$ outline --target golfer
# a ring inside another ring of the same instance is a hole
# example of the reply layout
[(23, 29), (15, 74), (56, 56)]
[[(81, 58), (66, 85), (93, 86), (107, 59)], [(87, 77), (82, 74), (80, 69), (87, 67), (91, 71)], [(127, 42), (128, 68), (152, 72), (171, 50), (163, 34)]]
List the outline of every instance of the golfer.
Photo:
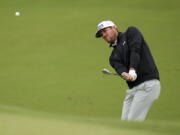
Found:
[(124, 32), (120, 32), (115, 24), (111, 21), (103, 21), (98, 24), (98, 30), (96, 34), (96, 38), (102, 37), (106, 42), (110, 44), (109, 46), (113, 48), (111, 55), (109, 59), (110, 64), (116, 71), (127, 83), (129, 88), (126, 92), (126, 95), (123, 104), (121, 120), (132, 121), (143, 121), (146, 117), (149, 110), (154, 101), (159, 98), (160, 92), (160, 79), (158, 70), (149, 48), (146, 42), (143, 37), (142, 33), (135, 27), (130, 27)]

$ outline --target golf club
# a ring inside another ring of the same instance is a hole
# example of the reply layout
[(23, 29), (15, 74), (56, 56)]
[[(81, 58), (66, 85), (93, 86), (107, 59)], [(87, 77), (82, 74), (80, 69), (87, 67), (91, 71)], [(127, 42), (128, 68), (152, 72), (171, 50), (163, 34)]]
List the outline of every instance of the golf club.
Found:
[(102, 73), (109, 75), (113, 75), (120, 76), (116, 73), (110, 72), (108, 69), (104, 68), (102, 71)]

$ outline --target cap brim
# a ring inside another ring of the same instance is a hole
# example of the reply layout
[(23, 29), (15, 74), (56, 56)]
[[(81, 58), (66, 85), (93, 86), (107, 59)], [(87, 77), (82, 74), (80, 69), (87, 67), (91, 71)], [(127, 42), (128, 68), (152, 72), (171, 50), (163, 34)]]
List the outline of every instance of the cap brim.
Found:
[(102, 35), (101, 34), (101, 30), (97, 31), (95, 36), (96, 38), (100, 38)]

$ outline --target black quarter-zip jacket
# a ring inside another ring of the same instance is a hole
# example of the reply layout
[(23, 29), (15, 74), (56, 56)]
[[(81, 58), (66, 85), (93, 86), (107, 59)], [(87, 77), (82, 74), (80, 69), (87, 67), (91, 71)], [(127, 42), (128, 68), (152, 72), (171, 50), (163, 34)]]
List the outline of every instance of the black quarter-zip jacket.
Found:
[(116, 71), (121, 77), (121, 75), (123, 72), (127, 72), (128, 74), (130, 67), (135, 68), (137, 75), (137, 79), (134, 81), (126, 81), (130, 89), (145, 81), (155, 79), (160, 79), (158, 70), (152, 55), (148, 46), (143, 37), (143, 36), (139, 30), (135, 27), (128, 27), (128, 28), (125, 33), (119, 32), (117, 40), (117, 44), (115, 46), (109, 45), (113, 47), (113, 50), (109, 59), (110, 64)]

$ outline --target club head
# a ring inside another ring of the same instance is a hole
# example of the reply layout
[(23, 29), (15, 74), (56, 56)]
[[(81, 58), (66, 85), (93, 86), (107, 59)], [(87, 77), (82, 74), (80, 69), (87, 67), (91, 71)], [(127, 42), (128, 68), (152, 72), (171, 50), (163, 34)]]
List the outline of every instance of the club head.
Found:
[(107, 74), (111, 74), (111, 72), (107, 69), (104, 68), (102, 71), (102, 73)]

